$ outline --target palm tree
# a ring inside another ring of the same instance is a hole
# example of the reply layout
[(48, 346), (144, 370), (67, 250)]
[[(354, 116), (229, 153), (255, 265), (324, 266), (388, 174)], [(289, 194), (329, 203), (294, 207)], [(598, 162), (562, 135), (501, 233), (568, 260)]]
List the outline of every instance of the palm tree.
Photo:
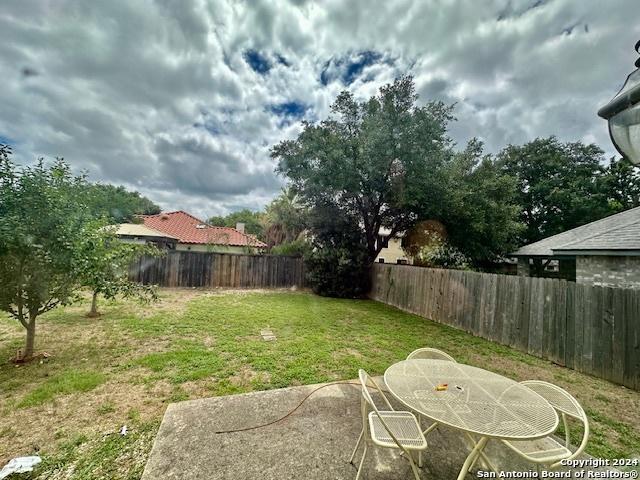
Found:
[(306, 227), (307, 208), (301, 203), (299, 195), (290, 187), (282, 190), (281, 194), (277, 197), (267, 206), (264, 218), (265, 226), (265, 240), (269, 249), (276, 245), (285, 243), (289, 243), (297, 239)]

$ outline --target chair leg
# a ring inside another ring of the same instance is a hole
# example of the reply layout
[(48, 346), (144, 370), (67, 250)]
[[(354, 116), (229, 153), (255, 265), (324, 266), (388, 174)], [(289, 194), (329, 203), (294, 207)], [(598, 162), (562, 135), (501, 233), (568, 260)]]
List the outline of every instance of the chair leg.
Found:
[(365, 441), (363, 454), (359, 465), (356, 477), (356, 480), (359, 480), (361, 473), (363, 464), (368, 451), (368, 443)]
[(357, 442), (355, 447), (350, 458), (349, 463), (353, 463), (354, 458), (357, 451), (363, 438), (364, 430), (365, 429), (361, 430), (360, 435)]
[(428, 428), (422, 432), (425, 437), (433, 430), (438, 426), (438, 424), (437, 422), (433, 422)]
[(418, 451), (418, 467), (421, 468), (422, 468), (422, 450)]
[(416, 480), (421, 480), (416, 466), (413, 460), (413, 458), (410, 452), (409, 452), (407, 456), (409, 459), (410, 463), (415, 479)]

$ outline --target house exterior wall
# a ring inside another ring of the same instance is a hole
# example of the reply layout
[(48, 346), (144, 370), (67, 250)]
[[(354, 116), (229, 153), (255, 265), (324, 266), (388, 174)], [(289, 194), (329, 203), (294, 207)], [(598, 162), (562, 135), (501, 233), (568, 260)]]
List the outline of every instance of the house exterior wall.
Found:
[(232, 246), (209, 244), (192, 244), (178, 243), (176, 247), (176, 251), (191, 251), (196, 252), (219, 253), (253, 254), (261, 253), (257, 250), (259, 249), (239, 246)]
[(519, 257), (517, 260), (517, 275), (520, 276), (524, 276), (526, 277), (530, 275), (529, 257)]
[(136, 238), (118, 237), (119, 241), (123, 243), (136, 244), (140, 244), (144, 245), (148, 242), (144, 239)]
[(401, 246), (402, 240), (401, 238), (389, 238), (388, 241), (388, 247), (382, 248), (382, 249), (374, 261), (377, 263), (382, 259), (384, 259), (384, 263), (397, 263), (398, 260), (403, 260), (410, 264), (413, 263), (406, 255)]
[(640, 256), (578, 256), (576, 260), (576, 282), (580, 283), (599, 286), (614, 287), (633, 288), (640, 289)]

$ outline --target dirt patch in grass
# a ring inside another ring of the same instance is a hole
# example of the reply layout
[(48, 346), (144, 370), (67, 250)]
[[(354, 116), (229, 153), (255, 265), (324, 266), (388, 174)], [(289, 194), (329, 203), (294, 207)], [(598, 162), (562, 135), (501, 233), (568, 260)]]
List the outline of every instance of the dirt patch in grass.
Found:
[(271, 379), (271, 375), (266, 371), (257, 372), (247, 365), (243, 365), (237, 373), (229, 377), (229, 380), (233, 385), (249, 390), (257, 383), (264, 384), (268, 384)]
[(138, 313), (142, 318), (155, 314), (159, 310), (169, 313), (180, 315), (185, 312), (189, 302), (194, 299), (208, 294), (208, 292), (197, 289), (164, 288), (159, 291), (158, 300), (151, 305), (154, 308), (149, 308), (145, 305), (142, 305)]
[(129, 383), (125, 374), (120, 380), (105, 383), (89, 392), (81, 392), (58, 396), (42, 405), (26, 408), (15, 409), (8, 415), (0, 417), (0, 444), (5, 445), (0, 452), (0, 465), (15, 456), (39, 452), (50, 454), (56, 452), (56, 445), (71, 441), (79, 435), (90, 436), (94, 434), (105, 435), (117, 434), (122, 426), (133, 422), (146, 422), (159, 420), (170, 401), (173, 389), (167, 382), (159, 382), (149, 385)]
[(335, 360), (342, 360), (346, 358), (358, 359), (363, 357), (362, 353), (352, 348), (346, 348), (332, 352), (332, 358)]

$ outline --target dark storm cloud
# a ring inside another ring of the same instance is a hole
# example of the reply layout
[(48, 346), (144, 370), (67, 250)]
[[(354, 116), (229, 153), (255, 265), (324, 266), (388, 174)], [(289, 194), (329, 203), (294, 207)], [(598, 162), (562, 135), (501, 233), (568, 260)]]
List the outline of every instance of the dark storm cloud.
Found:
[(154, 0), (101, 2), (27, 0), (6, 3), (0, 11), (0, 74), (4, 82), (0, 91), (0, 142), (10, 142), (20, 162), (31, 162), (38, 156), (64, 155), (76, 170), (87, 169), (92, 179), (125, 184), (141, 191), (168, 209), (183, 208), (203, 217), (240, 208), (260, 208), (276, 194), (284, 181), (274, 175), (268, 147), (300, 132), (300, 119), (315, 120), (327, 117), (330, 105), (342, 88), (349, 88), (359, 100), (374, 95), (379, 87), (404, 73), (413, 74), (421, 102), (437, 99), (456, 106), (450, 133), (461, 149), (470, 137), (481, 137), (490, 151), (552, 133), (563, 140), (594, 141), (612, 154), (605, 124), (595, 112), (613, 96), (633, 66), (633, 45), (640, 36), (640, 25), (635, 20), (636, 0), (612, 0), (605, 5), (595, 0), (538, 0), (378, 1), (365, 0), (316, 2), (279, 0), (243, 2), (196, 0)]
[(263, 189), (272, 190), (280, 187), (269, 169), (251, 171), (243, 161), (241, 157), (233, 154), (216, 144), (205, 139), (194, 136), (188, 136), (175, 140), (161, 138), (156, 141), (155, 150), (160, 162), (160, 174), (152, 186), (156, 188), (176, 188), (182, 192), (191, 193), (204, 196), (213, 200), (222, 200), (231, 195), (238, 195), (254, 189)]

